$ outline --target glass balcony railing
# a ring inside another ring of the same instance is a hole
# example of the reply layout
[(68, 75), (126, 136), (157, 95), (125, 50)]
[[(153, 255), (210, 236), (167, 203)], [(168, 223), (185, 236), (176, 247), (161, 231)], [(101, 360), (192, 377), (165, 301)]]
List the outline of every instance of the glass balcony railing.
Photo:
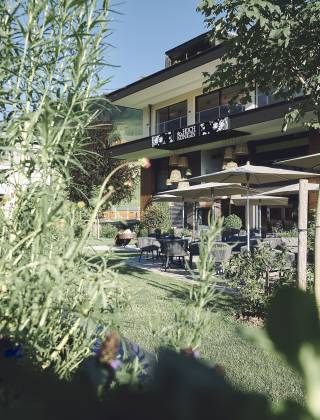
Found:
[(157, 124), (156, 129), (156, 134), (167, 132), (172, 130), (176, 130), (187, 126), (187, 116), (183, 116), (178, 118), (173, 119), (160, 123)]
[(245, 110), (245, 106), (240, 104), (238, 104), (234, 106), (227, 105), (223, 105), (212, 108), (207, 109), (196, 113), (196, 123), (200, 123), (208, 121), (215, 121), (213, 120), (224, 118), (230, 115), (242, 112), (246, 111)]

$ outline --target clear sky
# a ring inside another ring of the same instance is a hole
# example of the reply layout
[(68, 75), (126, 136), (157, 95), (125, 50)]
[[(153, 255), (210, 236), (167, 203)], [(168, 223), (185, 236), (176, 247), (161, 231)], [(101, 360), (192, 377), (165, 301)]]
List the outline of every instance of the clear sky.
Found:
[(124, 2), (113, 6), (114, 9), (122, 13), (121, 15), (112, 14), (112, 21), (110, 25), (113, 32), (110, 36), (109, 41), (113, 46), (109, 51), (108, 61), (113, 65), (121, 66), (118, 68), (108, 68), (105, 75), (114, 76), (105, 88), (105, 93), (120, 88), (145, 76), (164, 68), (164, 52), (206, 31), (202, 15), (195, 9), (200, 0), (124, 0)]

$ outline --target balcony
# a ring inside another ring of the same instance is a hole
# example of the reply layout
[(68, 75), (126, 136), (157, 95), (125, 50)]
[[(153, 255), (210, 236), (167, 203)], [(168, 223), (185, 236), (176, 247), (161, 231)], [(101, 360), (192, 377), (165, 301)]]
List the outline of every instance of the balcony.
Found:
[(245, 106), (240, 104), (238, 104), (234, 106), (227, 105), (223, 105), (207, 109), (196, 113), (196, 123), (200, 123), (208, 121), (213, 121), (215, 120), (224, 118), (231, 115), (243, 112), (246, 110)]
[(172, 130), (176, 130), (187, 126), (187, 117), (186, 115), (184, 116), (159, 123), (156, 126), (156, 134), (158, 134), (168, 132)]

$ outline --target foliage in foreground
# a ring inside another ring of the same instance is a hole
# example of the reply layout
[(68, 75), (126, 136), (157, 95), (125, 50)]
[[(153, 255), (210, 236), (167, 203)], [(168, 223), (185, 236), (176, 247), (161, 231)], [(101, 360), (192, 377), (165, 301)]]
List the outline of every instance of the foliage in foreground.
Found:
[[(209, 413), (212, 418), (231, 420), (235, 419), (252, 420), (260, 419), (277, 420), (315, 420), (320, 418), (319, 396), (320, 392), (319, 372), (320, 368), (320, 331), (318, 313), (313, 296), (296, 289), (283, 289), (272, 300), (265, 330), (254, 328), (244, 329), (243, 333), (258, 345), (271, 348), (284, 356), (292, 367), (301, 374), (306, 392), (306, 402), (304, 407), (290, 400), (274, 405), (261, 394), (245, 393), (234, 388), (224, 380), (223, 369), (217, 366), (213, 368), (197, 360), (191, 355), (162, 352), (150, 381), (141, 386), (128, 387), (127, 385), (111, 390), (104, 389), (98, 400), (95, 379), (91, 372), (81, 371), (71, 383), (59, 382), (47, 372), (41, 373), (10, 357), (0, 359), (0, 387), (2, 398), (0, 402), (0, 413), (6, 418), (14, 418), (23, 411), (26, 417), (34, 418), (40, 414), (46, 418), (70, 418), (70, 411), (79, 419), (86, 418), (98, 419), (106, 416), (110, 419), (186, 419), (206, 419)], [(110, 374), (110, 360), (106, 365), (101, 358), (96, 357), (96, 366), (101, 378)], [(37, 404), (33, 403), (36, 394)], [(112, 347), (108, 352), (112, 356)]]
[(24, 0), (18, 2), (0, 1), (0, 50), (2, 69), (0, 73), (1, 101), (0, 140), (2, 153), (9, 165), (5, 180), (10, 188), (4, 209), (6, 217), (0, 240), (0, 338), (4, 337), (15, 345), (22, 345), (25, 358), (32, 360), (38, 368), (49, 369), (64, 378), (70, 378), (84, 359), (91, 353), (93, 344), (97, 338), (104, 337), (108, 328), (113, 324), (113, 315), (125, 302), (122, 290), (108, 265), (108, 257), (102, 258), (99, 264), (92, 258), (83, 258), (84, 246), (100, 207), (106, 203), (113, 191), (110, 178), (105, 180), (100, 190), (95, 207), (83, 232), (76, 239), (76, 231), (79, 209), (65, 200), (70, 181), (70, 169), (81, 166), (77, 158), (85, 149), (88, 128), (97, 116), (91, 110), (97, 94), (104, 82), (99, 75), (104, 63), (102, 58), (105, 53), (108, 21), (108, 1), (65, 0), (29, 1)]

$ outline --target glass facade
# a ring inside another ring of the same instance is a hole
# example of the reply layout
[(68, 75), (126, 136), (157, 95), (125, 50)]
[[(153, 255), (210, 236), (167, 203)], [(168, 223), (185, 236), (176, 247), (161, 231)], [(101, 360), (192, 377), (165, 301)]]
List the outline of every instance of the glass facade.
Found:
[[(217, 119), (225, 117), (232, 114), (245, 111), (245, 106), (240, 103), (241, 95), (236, 93), (240, 92), (238, 86), (233, 86), (228, 88), (222, 89), (205, 94), (197, 97), (196, 100), (196, 123), (200, 123), (208, 121), (213, 121)], [(233, 99), (234, 103), (232, 106), (228, 103)]]
[(174, 130), (187, 126), (187, 100), (181, 102), (162, 108), (156, 111), (156, 132), (157, 134)]

